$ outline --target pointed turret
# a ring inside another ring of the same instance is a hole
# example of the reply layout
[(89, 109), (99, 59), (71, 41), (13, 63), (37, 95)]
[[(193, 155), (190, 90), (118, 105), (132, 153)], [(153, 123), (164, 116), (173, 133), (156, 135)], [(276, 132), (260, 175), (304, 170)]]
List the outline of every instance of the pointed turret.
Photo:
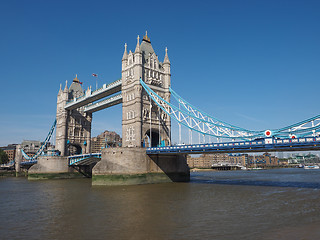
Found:
[(123, 60), (127, 60), (128, 56), (127, 51), (127, 45), (125, 42), (125, 48), (124, 53), (122, 59)]
[(168, 50), (166, 46), (165, 52), (165, 56), (163, 64), (164, 63), (170, 64), (170, 62), (168, 56), (168, 52), (167, 54)]
[(124, 44), (125, 48), (124, 53), (122, 59), (122, 70), (127, 66), (128, 58), (127, 48), (127, 44), (125, 42), (125, 46)]
[(66, 79), (66, 84), (64, 90), (64, 92), (68, 92), (68, 84)]
[(169, 88), (171, 84), (170, 75), (171, 77), (170, 70), (170, 64), (171, 66), (170, 61), (168, 55), (168, 50), (166, 47), (165, 52), (165, 56), (163, 64), (164, 72), (165, 73), (164, 80), (164, 86), (165, 88)]
[(137, 45), (136, 46), (135, 53), (141, 52), (140, 51), (140, 41), (139, 43), (140, 38), (138, 34), (137, 41)]
[(62, 92), (62, 84), (60, 84), (60, 88), (58, 94), (59, 96)]

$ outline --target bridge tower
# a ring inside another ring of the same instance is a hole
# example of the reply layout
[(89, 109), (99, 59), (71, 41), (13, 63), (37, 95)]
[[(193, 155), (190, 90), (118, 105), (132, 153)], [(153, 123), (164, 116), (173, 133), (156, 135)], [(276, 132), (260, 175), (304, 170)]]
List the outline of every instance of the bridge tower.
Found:
[(165, 57), (163, 62), (159, 61), (158, 57), (152, 47), (150, 39), (146, 34), (140, 43), (139, 35), (137, 39), (137, 44), (134, 52), (127, 52), (127, 47), (126, 43), (122, 61), (122, 95), (123, 99), (122, 116), (122, 147), (131, 147), (156, 146), (160, 144), (164, 145), (169, 145), (171, 136), (171, 124), (170, 117), (163, 111), (153, 103), (147, 94), (142, 88), (140, 83), (140, 79), (146, 83), (156, 92), (167, 101), (170, 102), (170, 94), (169, 90), (170, 84), (170, 62), (168, 57), (167, 48), (165, 51)]
[(60, 84), (60, 89), (58, 93), (57, 100), (57, 111), (56, 118), (57, 122), (56, 127), (56, 149), (61, 152), (61, 156), (65, 156), (83, 153), (90, 153), (91, 141), (91, 131), (92, 113), (85, 113), (82, 107), (72, 110), (66, 110), (65, 106), (67, 102), (84, 95), (84, 92), (81, 86), (81, 82), (79, 80), (76, 75), (68, 90), (67, 81), (64, 90)]
[(170, 102), (170, 63), (166, 48), (164, 61), (160, 62), (152, 47), (150, 39), (146, 34), (143, 38), (141, 43), (138, 35), (135, 51), (128, 53), (126, 43), (122, 61), (122, 147), (118, 148), (106, 148), (102, 150), (101, 159), (92, 169), (92, 185), (124, 185), (184, 181), (190, 181), (190, 173), (185, 154), (158, 155), (148, 156), (145, 147), (169, 144), (171, 135), (171, 119), (159, 108), (151, 100), (141, 85), (140, 79), (146, 83), (150, 88), (167, 101)]

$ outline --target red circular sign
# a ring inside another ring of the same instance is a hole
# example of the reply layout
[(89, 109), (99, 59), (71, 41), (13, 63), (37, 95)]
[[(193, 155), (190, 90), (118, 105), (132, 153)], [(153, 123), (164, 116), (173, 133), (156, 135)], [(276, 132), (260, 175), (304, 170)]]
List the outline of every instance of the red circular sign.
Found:
[(292, 135), (291, 138), (294, 139), (297, 137), (294, 135)]
[(270, 130), (266, 130), (265, 132), (265, 136), (270, 137), (272, 133), (271, 132)]

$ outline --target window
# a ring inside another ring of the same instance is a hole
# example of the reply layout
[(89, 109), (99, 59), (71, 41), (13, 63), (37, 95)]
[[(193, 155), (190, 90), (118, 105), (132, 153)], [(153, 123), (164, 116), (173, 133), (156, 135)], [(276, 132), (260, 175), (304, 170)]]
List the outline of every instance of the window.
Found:
[(135, 136), (134, 129), (133, 127), (129, 127), (126, 132), (126, 141), (135, 140)]

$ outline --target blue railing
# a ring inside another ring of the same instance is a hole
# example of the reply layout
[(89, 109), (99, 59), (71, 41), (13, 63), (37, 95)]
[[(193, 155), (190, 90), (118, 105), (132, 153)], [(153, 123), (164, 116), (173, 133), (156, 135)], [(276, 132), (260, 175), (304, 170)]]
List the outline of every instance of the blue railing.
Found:
[(154, 147), (146, 149), (147, 154), (184, 153), (195, 154), (207, 152), (239, 152), (262, 151), (291, 151), (305, 149), (307, 150), (312, 149), (320, 149), (320, 137), (307, 137), (305, 138), (283, 139), (266, 138), (266, 139), (247, 141), (231, 142), (219, 143), (196, 144), (188, 145), (183, 145), (160, 147)]

